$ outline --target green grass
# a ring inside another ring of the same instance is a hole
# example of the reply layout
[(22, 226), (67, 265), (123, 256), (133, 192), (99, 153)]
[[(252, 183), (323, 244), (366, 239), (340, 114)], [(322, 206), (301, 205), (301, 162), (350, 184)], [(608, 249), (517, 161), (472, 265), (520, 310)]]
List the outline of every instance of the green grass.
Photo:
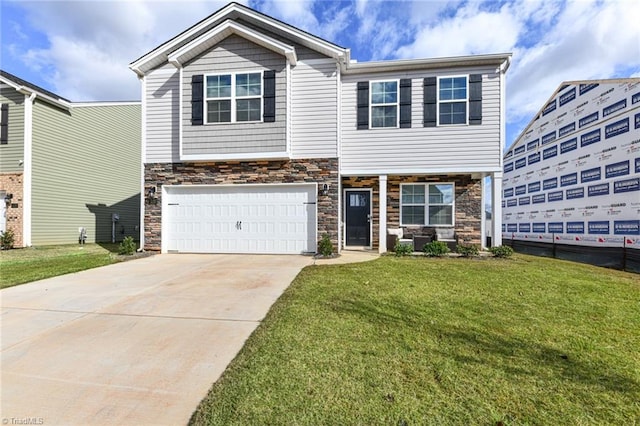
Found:
[(316, 425), (437, 425), (640, 424), (640, 279), (639, 275), (551, 259), (517, 255), (510, 259), (436, 259), (387, 257), (361, 264), (307, 267), (295, 280), (195, 412), (190, 424), (233, 425), (261, 424)]
[(0, 251), (0, 288), (4, 288), (33, 281), (106, 265), (117, 262), (119, 258), (115, 255), (118, 249), (118, 244), (88, 244), (83, 246), (75, 245), (44, 246)]

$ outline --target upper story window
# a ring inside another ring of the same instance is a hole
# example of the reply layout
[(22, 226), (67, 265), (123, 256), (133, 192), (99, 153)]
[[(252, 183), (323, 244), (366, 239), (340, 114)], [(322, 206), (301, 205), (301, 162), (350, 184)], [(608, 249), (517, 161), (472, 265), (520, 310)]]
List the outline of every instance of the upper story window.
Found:
[(257, 122), (261, 120), (262, 114), (263, 95), (262, 84), (262, 72), (247, 73), (212, 75), (207, 75), (205, 89), (206, 123)]
[(424, 77), (423, 82), (423, 94), (424, 98), (423, 113), (423, 123), (425, 127), (449, 126), (454, 125), (482, 125), (482, 94), (483, 74), (472, 74), (459, 76)]
[(430, 184), (401, 184), (401, 225), (445, 226), (452, 226), (454, 223), (454, 184), (450, 183), (434, 183)]
[(438, 97), (439, 121), (439, 125), (467, 124), (467, 105), (468, 99), (467, 76), (460, 77), (443, 77), (439, 78)]
[(357, 130), (365, 130), (379, 128), (411, 128), (411, 111), (412, 79), (407, 79), (379, 81), (361, 81), (357, 83)]
[(398, 127), (398, 80), (388, 81), (371, 82), (370, 92), (371, 94), (371, 128)]

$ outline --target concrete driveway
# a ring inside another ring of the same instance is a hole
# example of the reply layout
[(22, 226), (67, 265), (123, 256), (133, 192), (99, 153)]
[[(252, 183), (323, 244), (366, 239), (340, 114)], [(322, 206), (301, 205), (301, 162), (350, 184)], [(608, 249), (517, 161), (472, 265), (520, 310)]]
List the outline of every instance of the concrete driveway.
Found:
[(0, 292), (1, 320), (1, 417), (4, 424), (26, 424), (23, 419), (31, 419), (32, 424), (57, 425), (175, 425), (186, 424), (198, 404), (266, 314), (273, 303), (303, 267), (312, 263), (312, 258), (301, 256), (201, 255), (165, 254), (136, 260), (5, 289)]

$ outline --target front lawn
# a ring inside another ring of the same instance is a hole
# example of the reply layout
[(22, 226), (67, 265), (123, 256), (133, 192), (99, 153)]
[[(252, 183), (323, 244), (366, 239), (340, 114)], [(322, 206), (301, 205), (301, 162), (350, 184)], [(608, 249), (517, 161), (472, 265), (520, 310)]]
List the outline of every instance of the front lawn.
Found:
[(307, 267), (295, 280), (195, 412), (190, 424), (390, 425), (457, 424), (503, 425), (512, 424), (638, 424), (640, 417), (640, 275), (551, 259), (516, 254), (513, 259), (437, 259), (384, 257), (376, 261), (360, 264)]
[(106, 265), (119, 261), (117, 256), (118, 244), (87, 244), (83, 246), (69, 245), (47, 246), (6, 250), (0, 251), (0, 289), (28, 282)]

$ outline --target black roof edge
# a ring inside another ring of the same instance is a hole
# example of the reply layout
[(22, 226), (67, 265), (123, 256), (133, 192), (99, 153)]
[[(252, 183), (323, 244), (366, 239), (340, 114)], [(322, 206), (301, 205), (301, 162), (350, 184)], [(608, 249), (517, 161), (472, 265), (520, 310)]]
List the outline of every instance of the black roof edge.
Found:
[(150, 53), (171, 42), (207, 20), (214, 15), (231, 5), (235, 5), (251, 11), (289, 27), (318, 39), (342, 49), (347, 49), (330, 41), (329, 41), (309, 32), (296, 27), (278, 19), (263, 13), (257, 10), (234, 1), (227, 4), (189, 27), (173, 37), (150, 50), (136, 59), (130, 62), (130, 65), (138, 61)]
[(43, 88), (20, 78), (4, 70), (0, 69), (0, 75), (10, 80), (16, 84), (21, 86), (25, 86), (33, 90), (41, 93), (54, 99), (70, 103), (73, 101), (71, 101)]

